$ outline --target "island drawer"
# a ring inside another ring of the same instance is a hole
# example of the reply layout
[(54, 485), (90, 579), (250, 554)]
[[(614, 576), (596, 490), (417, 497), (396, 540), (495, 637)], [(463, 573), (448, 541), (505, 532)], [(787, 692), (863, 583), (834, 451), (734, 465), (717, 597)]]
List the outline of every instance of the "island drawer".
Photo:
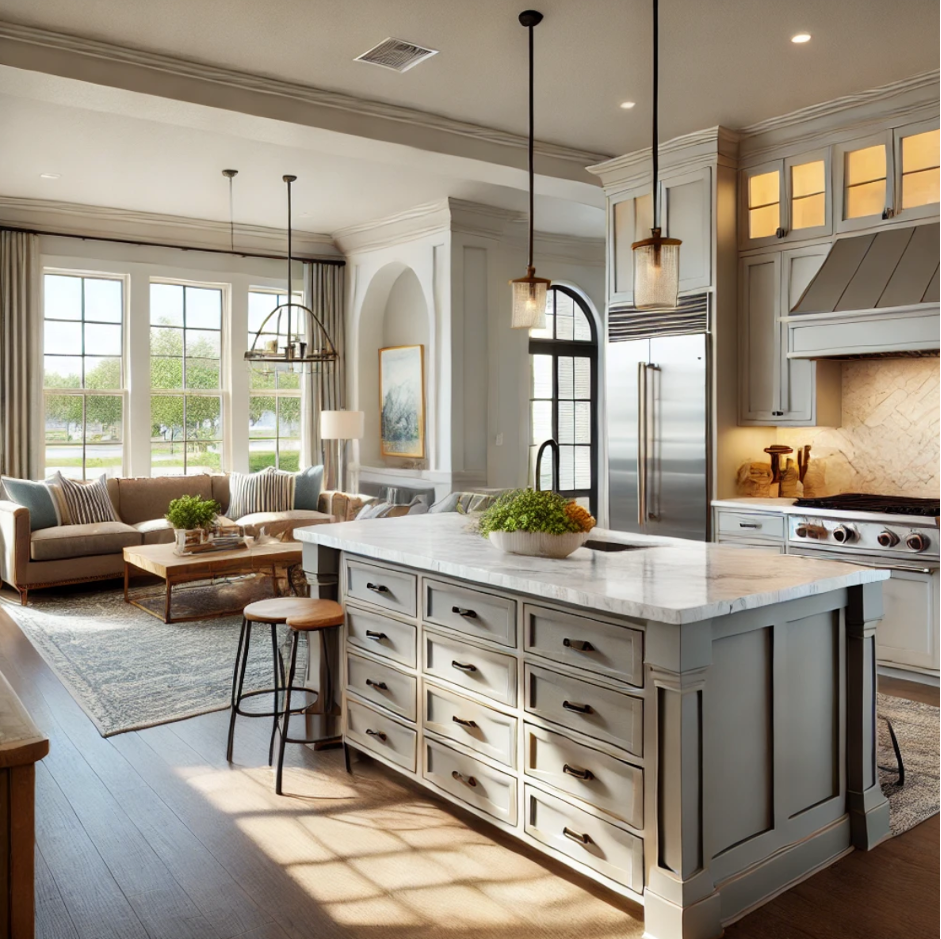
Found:
[(524, 646), (527, 651), (540, 656), (620, 680), (636, 686), (643, 686), (643, 631), (590, 619), (568, 612), (524, 604)]
[(495, 642), (507, 646), (516, 647), (516, 602), (510, 599), (458, 586), (425, 579), (424, 584), (424, 619), (429, 622), (448, 627), (478, 638)]
[(424, 729), (451, 739), (511, 767), (516, 765), (516, 731), (517, 719), (499, 712), (462, 696), (426, 683), (424, 687)]
[(424, 670), (427, 674), (489, 697), (508, 705), (515, 705), (517, 696), (517, 661), (514, 657), (466, 643), (459, 639), (431, 632), (426, 629), (424, 633)]
[(345, 613), (347, 643), (399, 663), (407, 667), (415, 668), (417, 663), (417, 631), (415, 626), (374, 613), (364, 611), (347, 606)]
[(351, 653), (347, 657), (347, 690), (366, 700), (385, 708), (413, 722), (416, 720), (417, 712), (416, 694), (417, 684), (416, 678), (391, 667)]
[(526, 775), (570, 794), (620, 819), (636, 829), (643, 829), (643, 770), (600, 751), (576, 742), (560, 734), (526, 723), (524, 731), (524, 770)]
[(357, 746), (381, 756), (413, 773), (416, 769), (416, 752), (417, 732), (413, 729), (403, 725), (371, 708), (352, 700), (347, 700), (346, 737)]
[(742, 537), (759, 537), (765, 539), (783, 540), (785, 535), (784, 515), (778, 514), (730, 511), (725, 509), (717, 509), (718, 533), (726, 535), (736, 535)]
[(417, 576), (410, 573), (377, 566), (354, 560), (347, 560), (345, 566), (345, 592), (348, 597), (410, 617), (415, 617), (417, 606)]
[(611, 744), (639, 756), (643, 754), (643, 700), (639, 698), (526, 663), (525, 668), (525, 709), (539, 717)]
[(424, 777), (430, 782), (459, 800), (511, 825), (515, 824), (517, 816), (516, 780), (513, 776), (490, 767), (475, 759), (460, 753), (436, 741), (426, 738), (424, 742)]
[(639, 893), (643, 891), (644, 870), (643, 865), (643, 840), (612, 824), (527, 784), (525, 788), (525, 812), (524, 829), (533, 838), (605, 876)]

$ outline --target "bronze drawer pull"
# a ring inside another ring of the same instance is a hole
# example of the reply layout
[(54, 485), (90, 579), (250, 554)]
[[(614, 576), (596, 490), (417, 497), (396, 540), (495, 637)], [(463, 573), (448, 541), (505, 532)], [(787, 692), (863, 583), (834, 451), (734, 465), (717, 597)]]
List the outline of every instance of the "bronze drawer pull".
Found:
[(452, 778), (462, 782), (471, 787), (477, 787), (477, 781), (474, 776), (465, 776), (456, 770), (451, 773)]
[(584, 781), (590, 781), (594, 779), (594, 775), (590, 770), (573, 767), (568, 764), (563, 764), (563, 773)]
[(378, 593), (389, 593), (389, 588), (383, 585), (379, 584), (374, 584), (370, 582), (367, 582), (366, 587), (368, 589)]
[(563, 834), (568, 838), (584, 846), (586, 846), (592, 842), (591, 837), (586, 833), (578, 833), (570, 829), (567, 826), (563, 828)]
[(760, 529), (762, 526), (756, 523), (748, 523), (740, 522), (738, 527), (745, 529)]
[(452, 717), (452, 721), (458, 724), (463, 727), (476, 729), (478, 726), (475, 721), (467, 719), (462, 718), (455, 715)]
[(452, 606), (452, 612), (466, 618), (473, 619), (477, 619), (477, 614), (473, 609), (463, 608), (456, 606)]
[(371, 630), (366, 630), (365, 634), (367, 638), (377, 641), (381, 641), (388, 638), (385, 633)]
[(594, 709), (589, 705), (576, 704), (566, 700), (562, 702), (562, 707), (567, 710), (584, 715), (586, 715), (594, 713)]
[(370, 729), (366, 729), (365, 733), (370, 736), (378, 738), (381, 742), (386, 742), (387, 737), (385, 733), (377, 731)]
[(376, 682), (371, 679), (367, 678), (365, 683), (368, 687), (372, 687), (378, 690), (382, 690), (383, 691), (388, 690), (385, 682)]
[(461, 663), (453, 659), (451, 665), (455, 668), (467, 672), (477, 672), (477, 667), (472, 664), (467, 664)]
[(564, 638), (563, 641), (563, 646), (567, 648), (571, 648), (577, 651), (586, 652), (591, 652), (596, 650), (589, 641), (575, 640)]

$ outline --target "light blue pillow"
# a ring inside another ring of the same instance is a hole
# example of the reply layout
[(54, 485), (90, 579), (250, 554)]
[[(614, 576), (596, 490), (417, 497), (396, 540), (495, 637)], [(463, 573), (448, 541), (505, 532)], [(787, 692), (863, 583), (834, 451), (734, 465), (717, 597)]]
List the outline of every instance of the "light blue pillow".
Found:
[(323, 465), (315, 465), (307, 468), (296, 474), (295, 483), (294, 508), (314, 511), (318, 511), (319, 499), (322, 488), (324, 469)]
[(12, 501), (28, 509), (30, 514), (30, 530), (35, 531), (58, 526), (61, 521), (54, 497), (47, 483), (13, 478), (4, 476), (0, 478), (8, 498)]

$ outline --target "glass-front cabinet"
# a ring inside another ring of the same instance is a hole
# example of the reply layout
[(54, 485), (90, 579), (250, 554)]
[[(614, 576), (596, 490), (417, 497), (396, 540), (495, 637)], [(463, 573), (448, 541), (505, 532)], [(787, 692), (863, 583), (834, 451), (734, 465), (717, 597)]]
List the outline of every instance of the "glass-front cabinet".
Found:
[(894, 155), (897, 168), (899, 193), (895, 218), (912, 219), (938, 215), (941, 192), (941, 162), (938, 157), (941, 146), (941, 133), (936, 122), (928, 121), (896, 129), (894, 136)]

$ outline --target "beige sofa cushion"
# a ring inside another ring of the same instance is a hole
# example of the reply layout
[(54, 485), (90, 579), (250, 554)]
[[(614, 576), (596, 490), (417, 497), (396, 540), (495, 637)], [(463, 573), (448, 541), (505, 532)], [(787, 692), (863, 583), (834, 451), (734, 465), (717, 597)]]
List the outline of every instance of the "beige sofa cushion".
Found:
[(195, 495), (207, 500), (213, 498), (212, 476), (208, 474), (203, 475), (129, 478), (118, 478), (120, 514), (121, 520), (130, 525), (165, 517), (171, 501), (183, 495)]
[(120, 522), (100, 522), (86, 525), (68, 525), (45, 529), (32, 533), (30, 545), (30, 556), (32, 561), (47, 561), (100, 555), (119, 554), (124, 547), (142, 544), (142, 534), (131, 526)]
[(137, 523), (131, 526), (143, 535), (142, 545), (170, 543), (174, 541), (174, 531), (172, 526), (166, 518), (158, 518)]
[(309, 510), (292, 509), (280, 512), (263, 512), (251, 513), (236, 520), (236, 524), (243, 526), (247, 534), (255, 535), (261, 527), (265, 528), (266, 534), (276, 536), (286, 532), (287, 537), (292, 537), (295, 528), (311, 525), (332, 522), (333, 518), (329, 515), (320, 512)]

